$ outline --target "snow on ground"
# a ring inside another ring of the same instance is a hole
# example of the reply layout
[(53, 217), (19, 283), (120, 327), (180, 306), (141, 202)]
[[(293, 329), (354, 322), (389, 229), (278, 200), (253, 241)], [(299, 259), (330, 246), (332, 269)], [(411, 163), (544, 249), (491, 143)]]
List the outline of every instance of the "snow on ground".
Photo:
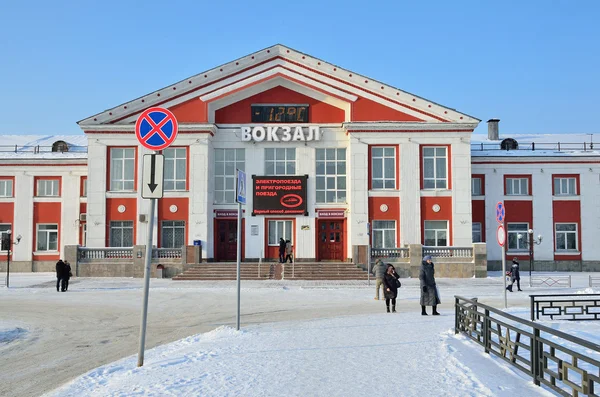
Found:
[[(374, 282), (276, 281), (242, 281), (242, 302), (241, 331), (235, 331), (235, 282), (178, 282), (170, 280), (151, 280), (148, 335), (144, 366), (136, 367), (142, 280), (122, 278), (74, 278), (68, 293), (56, 293), (53, 273), (11, 274), (11, 289), (0, 288), (0, 352), (7, 361), (0, 365), (0, 394), (14, 395), (79, 396), (281, 396), (358, 396), (384, 394), (407, 396), (503, 396), (508, 393), (521, 396), (555, 395), (532, 384), (531, 379), (492, 356), (486, 355), (480, 346), (460, 335), (454, 335), (453, 296), (478, 297), (479, 301), (499, 308), (503, 307), (503, 282), (498, 271), (486, 279), (438, 279), (442, 295), (441, 316), (420, 316), (418, 279), (403, 279), (396, 314), (385, 314), (384, 302), (373, 300)], [(528, 288), (528, 278), (521, 279), (525, 292), (508, 294), (509, 313), (528, 318), (529, 293), (597, 293), (599, 288), (588, 288), (588, 274), (573, 273), (573, 288)], [(600, 326), (591, 322), (549, 324), (553, 327), (598, 343)], [(64, 345), (59, 354), (41, 355), (55, 343)], [(31, 384), (33, 378), (44, 378), (48, 384)], [(47, 387), (55, 377), (64, 380), (53, 387)], [(65, 304), (78, 316), (66, 315)], [(28, 375), (17, 381), (14, 376), (22, 373)], [(57, 319), (53, 310), (66, 316)]]

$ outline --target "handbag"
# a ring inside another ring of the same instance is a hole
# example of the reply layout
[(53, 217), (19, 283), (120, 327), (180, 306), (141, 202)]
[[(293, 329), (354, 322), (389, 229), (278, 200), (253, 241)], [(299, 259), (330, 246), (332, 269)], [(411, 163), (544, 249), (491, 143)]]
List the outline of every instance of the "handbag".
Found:
[(401, 283), (399, 279), (396, 279), (396, 287), (399, 288), (401, 287)]

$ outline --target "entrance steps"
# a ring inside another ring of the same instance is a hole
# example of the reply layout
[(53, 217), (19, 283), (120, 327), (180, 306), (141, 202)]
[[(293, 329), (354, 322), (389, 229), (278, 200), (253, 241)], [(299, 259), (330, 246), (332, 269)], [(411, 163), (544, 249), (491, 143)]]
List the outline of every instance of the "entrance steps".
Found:
[[(283, 269), (280, 268), (282, 265), (276, 262), (264, 262), (260, 264), (260, 273), (258, 263), (242, 263), (240, 266), (240, 275), (242, 280), (259, 280), (280, 279), (281, 274), (285, 280), (367, 280), (367, 272), (356, 266), (355, 264), (347, 262), (300, 262), (292, 264), (288, 263), (283, 265)], [(172, 280), (235, 280), (237, 277), (237, 270), (236, 263), (226, 262), (213, 262), (196, 265), (176, 276)]]

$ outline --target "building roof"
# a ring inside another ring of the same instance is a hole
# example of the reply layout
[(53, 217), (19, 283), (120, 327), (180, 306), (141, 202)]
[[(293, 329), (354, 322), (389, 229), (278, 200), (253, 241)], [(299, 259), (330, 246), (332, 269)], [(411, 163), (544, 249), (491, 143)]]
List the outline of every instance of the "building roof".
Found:
[[(79, 135), (0, 135), (0, 159), (87, 159), (87, 151), (88, 141), (86, 135), (83, 134)], [(61, 141), (67, 144), (68, 151), (61, 151), (59, 147), (57, 151), (53, 151), (53, 145)]]
[[(558, 157), (581, 156), (600, 156), (600, 142), (593, 142), (593, 134), (522, 134), (508, 135), (504, 134), (499, 140), (489, 140), (487, 135), (479, 134), (473, 134), (471, 137), (471, 157)], [(519, 148), (510, 150), (502, 149), (501, 144), (503, 140), (510, 138), (516, 140)]]

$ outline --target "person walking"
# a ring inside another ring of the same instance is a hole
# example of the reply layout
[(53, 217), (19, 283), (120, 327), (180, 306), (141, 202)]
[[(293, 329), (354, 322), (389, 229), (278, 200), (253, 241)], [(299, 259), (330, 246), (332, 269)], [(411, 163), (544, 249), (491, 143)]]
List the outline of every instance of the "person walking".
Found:
[(70, 277), (72, 277), (72, 273), (70, 263), (67, 261), (65, 261), (64, 266), (64, 275), (62, 281), (62, 286), (61, 291), (65, 293), (68, 289), (68, 288)]
[(433, 315), (440, 315), (437, 311), (437, 305), (441, 303), (437, 289), (434, 273), (434, 266), (431, 256), (427, 255), (423, 259), (419, 274), (421, 293), (420, 302), (422, 309), (422, 315), (427, 315), (426, 306), (433, 306)]
[(63, 279), (65, 270), (65, 264), (62, 259), (58, 259), (60, 260), (56, 263), (56, 274), (57, 280), (56, 289), (58, 293), (61, 286), (61, 283)]
[(523, 291), (520, 287), (520, 278), (519, 261), (518, 263), (516, 256), (512, 261), (511, 271), (510, 269), (511, 284), (506, 288), (511, 292), (513, 292), (513, 286), (516, 280), (517, 283), (518, 291)]
[(292, 253), (293, 249), (292, 245), (290, 241), (291, 240), (286, 240), (285, 251), (286, 256), (284, 262), (285, 263), (287, 263), (288, 258), (291, 264), (292, 263), (293, 263)]
[(398, 292), (398, 289), (400, 286), (399, 276), (396, 272), (394, 266), (388, 264), (386, 273), (382, 279), (384, 287), (384, 295), (386, 303), (387, 313), (390, 313), (390, 300), (392, 304), (392, 313), (396, 313), (396, 300)]
[(380, 300), (380, 295), (379, 291), (381, 286), (381, 288), (385, 296), (385, 287), (383, 284), (383, 279), (385, 275), (387, 270), (387, 266), (383, 262), (381, 259), (377, 259), (371, 271), (374, 275), (376, 279), (376, 293), (375, 300)]
[(284, 263), (286, 250), (286, 241), (281, 237), (280, 236), (279, 247), (279, 261), (280, 263)]

